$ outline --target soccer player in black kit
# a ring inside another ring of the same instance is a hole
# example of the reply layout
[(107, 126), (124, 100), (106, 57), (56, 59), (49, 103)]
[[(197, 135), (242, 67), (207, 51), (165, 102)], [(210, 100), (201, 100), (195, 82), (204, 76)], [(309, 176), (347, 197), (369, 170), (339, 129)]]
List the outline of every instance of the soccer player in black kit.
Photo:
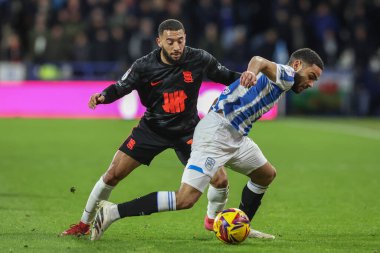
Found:
[[(107, 87), (103, 92), (92, 95), (89, 102), (89, 106), (92, 110), (99, 104), (108, 104), (128, 94), (133, 90), (137, 91), (143, 105), (147, 108), (138, 125), (117, 151), (108, 169), (95, 185), (89, 197), (80, 222), (66, 230), (60, 235), (73, 235), (77, 236), (89, 234), (89, 227), (94, 217), (97, 202), (108, 199), (113, 188), (130, 173), (141, 164), (149, 165), (153, 158), (161, 152), (168, 148), (174, 149), (181, 162), (185, 165), (190, 155), (193, 132), (199, 120), (197, 109), (198, 94), (204, 76), (215, 82), (228, 85), (240, 77), (240, 73), (231, 71), (224, 67), (211, 55), (204, 50), (192, 48), (185, 46), (186, 39), (185, 30), (181, 22), (169, 18), (160, 24), (158, 30), (159, 36), (157, 40), (158, 48), (147, 55), (135, 61), (131, 67), (118, 82)], [(206, 217), (215, 217), (216, 212), (223, 209), (227, 199), (228, 189), (228, 183), (225, 171), (221, 168), (210, 183), (208, 194), (209, 203)], [(168, 207), (157, 207), (160, 208), (171, 208), (177, 204), (171, 202), (172, 196), (163, 196), (158, 194), (158, 198), (167, 199)]]

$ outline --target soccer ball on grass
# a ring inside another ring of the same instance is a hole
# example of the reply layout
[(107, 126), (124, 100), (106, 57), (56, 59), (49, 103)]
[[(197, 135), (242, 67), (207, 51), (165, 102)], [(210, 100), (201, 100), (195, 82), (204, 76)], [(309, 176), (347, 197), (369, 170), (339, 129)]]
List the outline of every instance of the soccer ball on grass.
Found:
[(239, 209), (235, 208), (229, 208), (219, 213), (216, 217), (213, 225), (213, 229), (217, 238), (221, 241), (228, 244), (237, 244), (243, 242), (247, 237), (250, 231), (250, 220), (244, 212)]

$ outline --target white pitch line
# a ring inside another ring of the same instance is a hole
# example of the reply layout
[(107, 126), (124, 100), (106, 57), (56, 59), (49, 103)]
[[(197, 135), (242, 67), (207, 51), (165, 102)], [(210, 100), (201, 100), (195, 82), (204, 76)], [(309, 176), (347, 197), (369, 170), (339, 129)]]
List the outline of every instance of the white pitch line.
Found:
[(337, 123), (334, 123), (326, 121), (322, 121), (301, 120), (294, 122), (283, 122), (294, 127), (304, 128), (305, 126), (311, 128), (342, 134), (350, 135), (360, 137), (367, 138), (373, 140), (380, 140), (380, 131), (371, 129), (364, 127), (353, 125)]

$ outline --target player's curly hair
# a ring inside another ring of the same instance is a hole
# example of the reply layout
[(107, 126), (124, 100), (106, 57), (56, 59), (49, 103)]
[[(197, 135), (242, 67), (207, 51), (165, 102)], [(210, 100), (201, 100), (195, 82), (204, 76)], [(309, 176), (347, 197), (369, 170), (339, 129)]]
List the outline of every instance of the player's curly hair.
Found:
[(303, 48), (295, 51), (291, 54), (288, 65), (289, 64), (290, 66), (295, 60), (299, 60), (303, 61), (308, 64), (311, 65), (315, 64), (317, 66), (322, 70), (324, 69), (324, 64), (320, 56), (313, 50), (309, 48)]
[(161, 35), (163, 34), (164, 30), (177, 31), (183, 29), (181, 30), (185, 31), (183, 24), (179, 21), (175, 19), (167, 19), (160, 24), (158, 28), (158, 34)]

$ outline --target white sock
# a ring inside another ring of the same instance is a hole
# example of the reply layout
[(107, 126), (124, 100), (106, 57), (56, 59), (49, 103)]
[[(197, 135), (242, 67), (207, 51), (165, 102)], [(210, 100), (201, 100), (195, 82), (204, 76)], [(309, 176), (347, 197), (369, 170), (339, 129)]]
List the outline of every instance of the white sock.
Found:
[(120, 215), (118, 209), (117, 204), (112, 204), (114, 205), (111, 205), (109, 212), (111, 220), (114, 221), (120, 219)]
[(101, 200), (108, 200), (109, 197), (114, 187), (111, 186), (104, 183), (103, 178), (102, 176), (95, 185), (87, 201), (86, 206), (84, 210), (80, 221), (86, 224), (90, 224), (92, 221), (95, 215), (95, 210), (97, 202)]
[(157, 192), (157, 204), (158, 212), (167, 211), (175, 211), (176, 209), (176, 199), (175, 192), (169, 191), (161, 191)]
[(207, 216), (212, 219), (216, 219), (215, 218), (217, 214), (225, 209), (225, 206), (228, 199), (228, 195), (229, 187), (223, 188), (217, 188), (213, 187), (210, 183), (208, 190), (207, 196), (208, 200), (207, 212)]

